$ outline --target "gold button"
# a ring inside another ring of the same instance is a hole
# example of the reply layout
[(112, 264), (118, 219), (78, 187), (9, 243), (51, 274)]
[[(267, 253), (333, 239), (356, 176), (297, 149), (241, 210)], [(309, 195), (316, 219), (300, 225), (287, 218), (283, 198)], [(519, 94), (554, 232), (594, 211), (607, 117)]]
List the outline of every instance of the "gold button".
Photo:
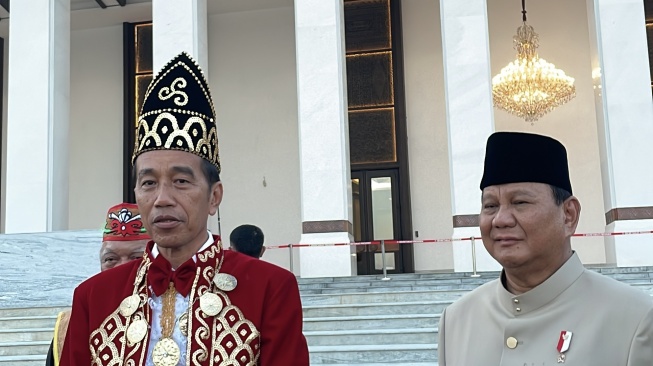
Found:
[(512, 349), (516, 348), (518, 343), (517, 339), (513, 337), (508, 337), (506, 341), (506, 344), (508, 348)]
[(513, 299), (514, 303), (519, 303), (519, 299), (515, 298)]
[(518, 312), (522, 311), (521, 310), (521, 308), (517, 307), (515, 310)]

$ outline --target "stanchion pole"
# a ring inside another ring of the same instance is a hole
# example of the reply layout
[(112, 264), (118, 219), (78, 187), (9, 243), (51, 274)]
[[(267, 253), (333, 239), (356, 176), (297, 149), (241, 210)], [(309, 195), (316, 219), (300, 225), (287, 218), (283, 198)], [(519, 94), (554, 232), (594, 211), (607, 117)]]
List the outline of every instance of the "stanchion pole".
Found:
[(476, 278), (481, 277), (478, 273), (477, 275), (476, 264), (476, 258), (475, 241), (475, 237), (472, 236), (471, 239), (472, 252), (473, 268), (473, 273), (470, 277)]
[(383, 272), (383, 276), (382, 280), (387, 281), (392, 279), (387, 276), (386, 260), (385, 241), (385, 240), (381, 240), (382, 258)]
[(289, 264), (290, 272), (294, 274), (293, 265), (293, 245), (292, 243), (288, 245), (289, 249), (289, 260), (290, 260)]

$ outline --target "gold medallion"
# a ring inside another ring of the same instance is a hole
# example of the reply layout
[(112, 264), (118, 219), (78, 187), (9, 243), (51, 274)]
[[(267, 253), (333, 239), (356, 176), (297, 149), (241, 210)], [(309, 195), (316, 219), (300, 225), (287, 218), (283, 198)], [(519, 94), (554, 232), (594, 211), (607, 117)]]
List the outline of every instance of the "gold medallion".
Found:
[(127, 339), (130, 345), (132, 345), (141, 341), (142, 341), (147, 333), (148, 327), (148, 323), (143, 319), (139, 319), (131, 323), (126, 332)]
[(134, 294), (127, 297), (121, 302), (119, 309), (120, 313), (125, 317), (129, 317), (135, 313), (138, 308), (140, 304), (140, 298), (138, 294)]
[(200, 297), (200, 307), (203, 312), (209, 316), (214, 316), (218, 314), (222, 310), (223, 306), (222, 301), (219, 296), (213, 293), (207, 292)]
[(232, 275), (224, 273), (217, 273), (214, 277), (213, 281), (217, 287), (221, 290), (226, 292), (231, 291), (235, 289), (237, 285), (237, 279)]
[(179, 321), (179, 328), (181, 332), (184, 336), (187, 336), (188, 334), (188, 314), (189, 313), (185, 312), (180, 316)]
[(176, 366), (180, 359), (180, 351), (179, 347), (173, 339), (169, 338), (163, 338), (157, 342), (153, 350), (152, 357), (154, 365), (159, 366)]

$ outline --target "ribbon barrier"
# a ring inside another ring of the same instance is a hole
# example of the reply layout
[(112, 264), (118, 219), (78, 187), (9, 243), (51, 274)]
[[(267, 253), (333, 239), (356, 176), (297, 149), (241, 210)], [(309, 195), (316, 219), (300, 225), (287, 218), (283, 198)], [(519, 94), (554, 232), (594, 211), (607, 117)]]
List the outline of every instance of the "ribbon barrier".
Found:
[[(471, 236), (473, 237), (459, 238), (429, 239), (415, 240), (381, 240), (354, 242), (334, 243), (300, 244), (265, 245), (267, 249), (289, 249), (290, 271), (293, 272), (293, 248), (312, 247), (350, 246), (381, 245), (383, 272), (383, 276), (382, 280), (392, 280), (387, 275), (385, 252), (385, 244), (418, 244), (441, 243), (447, 243), (467, 241), (471, 242), (472, 263), (473, 269), (471, 277), (480, 277), (476, 270), (476, 256), (475, 241), (483, 238)], [(641, 231), (609, 232), (587, 233), (577, 233), (572, 235), (572, 237), (600, 237), (649, 234), (653, 234), (653, 230), (645, 230)]]

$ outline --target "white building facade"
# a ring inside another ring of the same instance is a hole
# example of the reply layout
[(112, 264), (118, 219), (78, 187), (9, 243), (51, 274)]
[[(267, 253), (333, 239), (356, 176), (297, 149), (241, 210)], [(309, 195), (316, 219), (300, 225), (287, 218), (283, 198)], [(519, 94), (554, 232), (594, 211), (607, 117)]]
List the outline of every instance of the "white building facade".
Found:
[[(552, 136), (567, 146), (573, 190), (583, 206), (578, 233), (653, 231), (653, 151), (653, 108), (650, 54), (653, 35), (653, 6), (651, 0), (557, 0), (527, 2), (528, 22), (540, 36), (539, 55), (575, 78), (576, 98), (531, 124), (492, 107), (491, 78), (516, 56), (511, 40), (521, 22), (520, 2), (509, 0), (151, 0), (20, 0), (0, 14), (0, 37), (4, 38), (0, 202), (0, 233), (16, 233), (100, 229), (107, 207), (129, 198), (129, 127), (138, 105), (138, 84), (182, 49), (191, 53), (206, 72), (216, 105), (225, 194), (218, 218), (211, 217), (208, 227), (226, 237), (235, 226), (249, 222), (263, 228), (267, 245), (310, 244), (302, 248), (268, 250), (263, 259), (290, 269), (302, 277), (339, 276), (378, 273), (382, 257), (379, 246), (326, 246), (322, 244), (388, 239), (407, 240), (468, 238), (479, 234), (480, 189), (485, 141), (493, 131), (524, 131)], [(387, 245), (386, 261), (391, 272), (472, 271), (470, 241)], [(653, 234), (574, 238), (572, 244), (585, 264), (630, 266), (653, 265)], [(478, 271), (499, 269), (478, 239), (476, 245)], [(149, 44), (154, 48), (145, 62), (132, 52)], [(151, 22), (152, 39), (138, 37), (138, 27), (145, 32)]]

